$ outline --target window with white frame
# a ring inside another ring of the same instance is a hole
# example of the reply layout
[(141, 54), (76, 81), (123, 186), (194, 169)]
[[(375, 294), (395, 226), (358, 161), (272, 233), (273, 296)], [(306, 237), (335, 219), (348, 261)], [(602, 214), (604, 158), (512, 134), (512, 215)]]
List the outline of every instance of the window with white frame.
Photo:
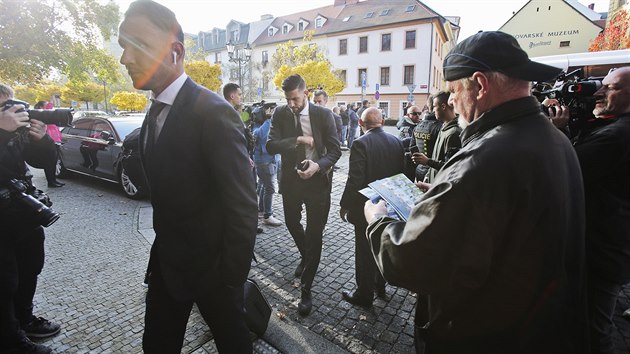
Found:
[(363, 37), (359, 37), (359, 53), (367, 53), (368, 51), (368, 37), (366, 36), (361, 36)]
[(287, 34), (289, 30), (289, 28), (288, 24), (284, 24), (282, 28), (282, 32), (283, 34)]
[(406, 65), (408, 66), (404, 66), (404, 73), (403, 84), (406, 85), (412, 85), (414, 81), (414, 76), (415, 66), (413, 65)]

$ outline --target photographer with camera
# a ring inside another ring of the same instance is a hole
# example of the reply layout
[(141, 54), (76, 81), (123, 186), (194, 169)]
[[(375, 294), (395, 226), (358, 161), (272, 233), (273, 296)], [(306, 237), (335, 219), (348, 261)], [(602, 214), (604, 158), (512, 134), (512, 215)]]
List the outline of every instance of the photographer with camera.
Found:
[(52, 353), (51, 348), (31, 342), (29, 338), (44, 338), (57, 334), (60, 330), (60, 326), (41, 317), (33, 316), (33, 299), (37, 283), (37, 278), (43, 267), (44, 261), (44, 231), (42, 226), (48, 226), (56, 221), (59, 216), (46, 206), (52, 205), (45, 195), (33, 186), (31, 180), (32, 176), (26, 163), (36, 166), (44, 166), (55, 153), (55, 145), (46, 132), (45, 123), (30, 118), (25, 106), (13, 102), (13, 90), (8, 86), (0, 83), (0, 223), (2, 227), (2, 236), (0, 236), (0, 353)]
[[(612, 337), (614, 312), (618, 294), (624, 284), (630, 282), (630, 102), (630, 66), (611, 71), (603, 80), (601, 87), (594, 93), (595, 105), (593, 112), (595, 120), (575, 138), (574, 144), (582, 170), (586, 203), (586, 257), (588, 281), (588, 296), (591, 336), (591, 348), (593, 353), (614, 353), (614, 347)], [(556, 112), (551, 112), (553, 118), (566, 117), (568, 110), (564, 109)]]

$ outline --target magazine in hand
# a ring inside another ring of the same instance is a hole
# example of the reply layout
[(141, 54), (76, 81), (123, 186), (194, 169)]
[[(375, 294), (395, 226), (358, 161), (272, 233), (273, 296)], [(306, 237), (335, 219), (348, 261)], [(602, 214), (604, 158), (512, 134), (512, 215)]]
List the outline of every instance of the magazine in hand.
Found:
[(389, 216), (399, 220), (407, 221), (412, 209), (424, 193), (402, 173), (387, 178), (378, 180), (371, 183), (365, 188), (359, 191), (362, 194), (375, 203), (380, 199), (386, 200)]

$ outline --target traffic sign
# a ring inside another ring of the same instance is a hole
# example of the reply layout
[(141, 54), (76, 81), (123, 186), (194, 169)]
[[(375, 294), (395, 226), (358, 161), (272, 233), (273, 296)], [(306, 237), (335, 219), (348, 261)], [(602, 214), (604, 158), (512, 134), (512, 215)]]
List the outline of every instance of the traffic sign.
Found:
[(408, 85), (407, 87), (408, 89), (410, 94), (413, 93), (414, 89), (415, 91), (416, 85)]
[(414, 96), (411, 94), (410, 93), (407, 97), (407, 101), (409, 102), (413, 102), (414, 100)]
[(380, 93), (381, 92), (377, 91), (375, 93), (375, 99), (378, 100), (380, 99)]
[(366, 80), (367, 80), (366, 76), (366, 72), (362, 72), (361, 74), (361, 78), (362, 88), (365, 89), (366, 87)]
[(375, 90), (378, 91), (380, 90), (380, 85), (381, 84), (377, 83), (375, 85)]

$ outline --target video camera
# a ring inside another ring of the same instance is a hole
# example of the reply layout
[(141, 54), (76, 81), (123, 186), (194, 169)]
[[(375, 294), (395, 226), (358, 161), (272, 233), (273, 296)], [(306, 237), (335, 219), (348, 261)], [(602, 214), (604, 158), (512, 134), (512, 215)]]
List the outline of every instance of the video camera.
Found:
[(28, 114), (30, 119), (38, 120), (46, 124), (54, 124), (60, 127), (72, 126), (71, 125), (73, 117), (72, 115), (73, 109), (56, 109), (52, 110), (28, 109), (31, 106), (26, 102), (13, 99), (5, 102), (4, 106), (2, 108), (3, 111), (15, 105), (22, 105), (26, 108), (17, 111), (20, 112), (25, 110)]
[[(534, 86), (535, 91), (540, 91), (534, 95), (540, 95), (552, 99), (556, 99), (561, 105), (569, 108), (569, 127), (572, 132), (576, 132), (582, 130), (591, 121), (595, 118), (592, 112), (595, 107), (595, 100), (594, 93), (602, 87), (602, 83), (603, 77), (597, 77), (581, 78), (582, 72), (581, 68), (567, 74), (561, 74), (556, 80), (556, 84), (552, 86), (546, 83), (539, 83)], [(556, 108), (551, 107), (553, 111)]]
[(26, 193), (30, 188), (23, 182), (16, 179), (12, 179), (4, 186), (0, 187), (0, 206), (12, 208), (10, 204), (15, 203), (15, 207), (25, 211), (26, 219), (32, 221), (36, 224), (46, 227), (50, 226), (58, 220), (60, 216), (49, 207), (53, 205), (48, 196), (44, 193), (31, 187), (32, 195)]

